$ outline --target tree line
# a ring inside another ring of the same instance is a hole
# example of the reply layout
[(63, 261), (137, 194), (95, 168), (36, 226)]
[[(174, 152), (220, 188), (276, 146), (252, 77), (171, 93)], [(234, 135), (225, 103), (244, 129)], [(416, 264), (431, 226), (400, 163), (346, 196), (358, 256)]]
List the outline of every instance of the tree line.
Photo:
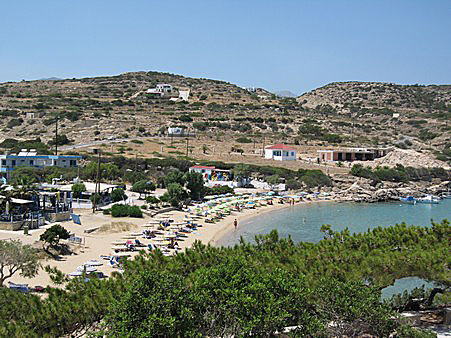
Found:
[[(399, 278), (414, 276), (438, 283), (449, 296), (450, 278), (448, 251), (451, 232), (448, 220), (427, 227), (409, 226), (403, 224), (370, 230), (366, 233), (334, 232), (329, 225), (322, 228), (325, 238), (318, 243), (294, 242), (289, 238), (279, 238), (276, 231), (256, 237), (254, 244), (242, 241), (233, 247), (213, 247), (196, 242), (192, 248), (171, 257), (166, 257), (159, 251), (144, 253), (125, 263), (124, 274), (115, 273), (107, 280), (92, 279), (87, 283), (84, 276), (66, 283), (64, 289), (47, 287), (47, 297), (42, 298), (29, 294), (22, 294), (0, 287), (0, 335), (12, 337), (33, 337), (70, 335), (79, 336), (91, 333), (113, 337), (140, 337), (163, 336), (180, 337), (223, 336), (271, 336), (287, 327), (294, 329), (289, 335), (302, 337), (359, 336), (365, 334), (380, 337), (434, 337), (435, 335), (409, 327), (399, 319), (394, 308), (380, 300), (380, 290)], [(56, 271), (50, 269), (54, 281), (61, 283), (65, 279)]]

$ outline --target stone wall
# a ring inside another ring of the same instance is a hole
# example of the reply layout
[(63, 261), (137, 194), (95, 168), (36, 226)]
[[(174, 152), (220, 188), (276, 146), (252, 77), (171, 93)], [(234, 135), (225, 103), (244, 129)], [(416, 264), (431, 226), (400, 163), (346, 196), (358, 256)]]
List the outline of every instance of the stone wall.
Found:
[(3, 230), (16, 231), (21, 229), (24, 223), (24, 221), (16, 221), (12, 222), (0, 222), (0, 230)]
[(50, 222), (51, 223), (59, 222), (69, 220), (70, 218), (71, 211), (65, 211), (67, 212), (50, 213), (46, 214), (46, 220)]

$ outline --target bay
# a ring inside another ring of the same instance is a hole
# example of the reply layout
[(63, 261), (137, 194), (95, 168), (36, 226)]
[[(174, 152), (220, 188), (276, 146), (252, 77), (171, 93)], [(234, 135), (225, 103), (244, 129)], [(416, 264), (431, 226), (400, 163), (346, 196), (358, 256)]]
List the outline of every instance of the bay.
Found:
[[(241, 222), (236, 229), (216, 241), (217, 246), (232, 246), (239, 243), (241, 237), (248, 242), (254, 242), (255, 235), (262, 234), (267, 234), (274, 229), (278, 231), (280, 237), (290, 237), (296, 242), (302, 241), (317, 242), (324, 238), (320, 229), (323, 224), (331, 224), (333, 231), (341, 231), (347, 227), (352, 233), (359, 232), (365, 232), (378, 226), (387, 227), (404, 222), (408, 225), (425, 226), (431, 226), (431, 221), (440, 222), (444, 219), (451, 220), (451, 199), (444, 199), (438, 204), (424, 204), (410, 205), (397, 202), (377, 203), (351, 203), (323, 202), (299, 204), (260, 215)], [(406, 290), (411, 290), (424, 284), (426, 288), (432, 287), (432, 284), (415, 277), (410, 277), (398, 280), (393, 286), (385, 288), (382, 292), (382, 297), (386, 298)]]

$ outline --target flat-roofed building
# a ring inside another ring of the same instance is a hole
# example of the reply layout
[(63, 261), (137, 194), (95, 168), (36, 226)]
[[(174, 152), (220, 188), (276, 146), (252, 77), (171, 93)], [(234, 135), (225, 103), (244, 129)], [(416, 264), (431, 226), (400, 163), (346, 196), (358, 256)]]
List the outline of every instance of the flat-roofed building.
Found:
[(43, 168), (53, 166), (64, 168), (74, 168), (78, 167), (78, 162), (81, 158), (81, 156), (52, 155), (38, 155), (35, 149), (28, 150), (23, 148), (18, 154), (8, 154), (0, 155), (0, 176), (4, 177), (8, 180), (12, 171), (19, 167), (26, 167)]
[(389, 152), (389, 148), (339, 148), (335, 149), (325, 149), (317, 151), (318, 157), (319, 162), (334, 162), (349, 161), (347, 162), (356, 161), (370, 161), (380, 157), (385, 156)]

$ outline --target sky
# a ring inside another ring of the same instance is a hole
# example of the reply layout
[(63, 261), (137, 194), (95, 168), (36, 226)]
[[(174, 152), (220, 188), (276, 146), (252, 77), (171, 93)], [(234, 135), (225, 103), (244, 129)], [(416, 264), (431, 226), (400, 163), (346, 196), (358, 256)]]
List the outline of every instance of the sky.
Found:
[(286, 90), (299, 94), (335, 81), (375, 81), (405, 84), (451, 84), (451, 0), (272, 0), (168, 0), (38, 0), (0, 0), (0, 82), (38, 79), (51, 77), (72, 78), (112, 75), (133, 71), (161, 71), (193, 77), (201, 77), (227, 81), (242, 86), (262, 87), (271, 91)]

